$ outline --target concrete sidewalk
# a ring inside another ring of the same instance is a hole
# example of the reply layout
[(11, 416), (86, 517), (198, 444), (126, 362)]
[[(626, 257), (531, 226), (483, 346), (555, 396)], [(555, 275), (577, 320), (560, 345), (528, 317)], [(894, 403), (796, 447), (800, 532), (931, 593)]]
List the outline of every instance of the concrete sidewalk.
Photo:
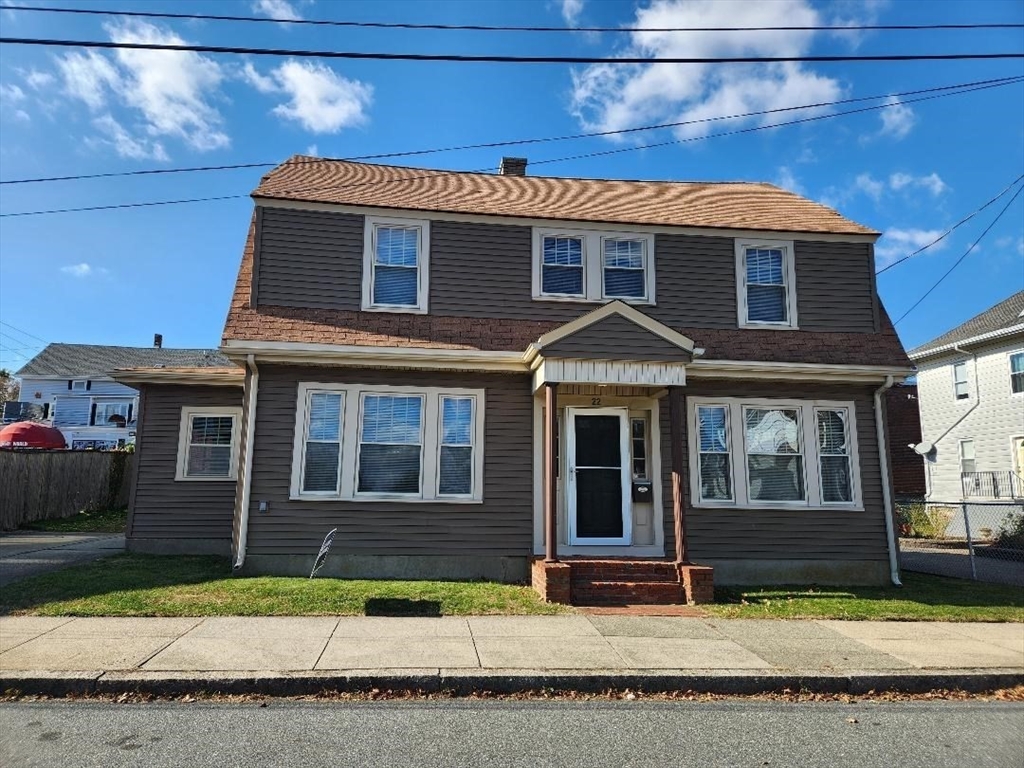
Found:
[[(773, 689), (813, 679), (823, 689), (849, 689), (855, 677), (870, 688), (940, 686), (974, 678), (1024, 683), (1024, 624), (736, 620), (654, 617), (582, 616), (397, 618), (383, 617), (77, 618), (0, 617), (0, 685), (24, 689), (28, 681), (70, 681), (109, 690), (148, 688), (154, 690), (251, 689), (301, 692), (356, 679), (401, 687), (489, 687), (487, 679), (514, 690), (564, 682), (570, 687), (603, 688), (626, 684), (694, 688), (694, 680), (731, 680), (732, 687)], [(278, 681), (260, 689), (255, 681)]]
[(80, 564), (125, 551), (125, 538), (123, 534), (98, 533), (55, 533), (20, 531), (0, 535), (0, 587), (26, 577), (59, 570), (73, 564)]

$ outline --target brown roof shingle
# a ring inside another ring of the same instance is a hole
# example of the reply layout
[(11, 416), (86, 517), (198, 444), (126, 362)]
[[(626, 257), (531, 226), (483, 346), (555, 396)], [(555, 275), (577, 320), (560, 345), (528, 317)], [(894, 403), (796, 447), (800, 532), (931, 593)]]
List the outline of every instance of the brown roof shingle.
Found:
[(687, 182), (637, 181), (521, 176), (420, 169), (295, 156), (265, 175), (252, 196), (258, 197), (441, 212), (615, 223), (817, 233), (877, 235), (876, 231), (847, 219), (832, 209), (770, 184), (745, 182)]
[[(559, 326), (560, 322), (489, 319), (485, 322), (472, 318), (425, 315), (361, 312), (260, 305), (257, 312), (249, 306), (253, 258), (254, 222), (250, 227), (235, 289), (224, 330), (224, 340), (252, 340), (366, 346), (410, 347), (522, 352), (541, 335)], [(877, 334), (793, 331), (785, 332), (744, 329), (674, 328), (705, 348), (707, 359), (861, 365), (911, 366), (888, 316), (882, 308), (882, 332)]]

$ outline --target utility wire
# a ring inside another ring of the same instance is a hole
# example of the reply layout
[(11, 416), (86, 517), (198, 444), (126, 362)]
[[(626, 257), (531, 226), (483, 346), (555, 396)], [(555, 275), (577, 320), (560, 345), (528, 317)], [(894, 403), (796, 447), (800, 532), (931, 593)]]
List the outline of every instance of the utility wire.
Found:
[(6, 322), (0, 321), (0, 325), (2, 325), (25, 336), (38, 341), (44, 344), (48, 344), (48, 342), (41, 338), (25, 331)]
[(465, 25), (308, 19), (286, 19), (233, 15), (218, 15), (66, 8), (0, 5), (0, 10), (128, 17), (265, 23), (360, 28), (501, 32), (531, 32), (554, 33), (593, 32), (628, 33), (637, 32), (741, 32), (764, 31), (909, 31), (934, 30), (1012, 29), (1024, 28), (1023, 24), (995, 23), (959, 24), (861, 25), (715, 27), (572, 27)]
[[(641, 126), (632, 128), (582, 133), (559, 136), (521, 139), (356, 156), (345, 158), (309, 158), (293, 161), (297, 163), (327, 162), (337, 160), (359, 161), (396, 158), (449, 152), (556, 142), (636, 133), (690, 125), (745, 118), (889, 98), (897, 98), (935, 92), (950, 92), (945, 95), (955, 95), (963, 89), (989, 85), (1007, 85), (1024, 82), (1024, 75), (1008, 77), (878, 95), (853, 98), (736, 114)], [(147, 175), (153, 175), (273, 167), (279, 162), (249, 163), (213, 166), (150, 169), (92, 174), (6, 180), (0, 181), (0, 185), (36, 183)]]
[[(664, 142), (536, 161), (532, 165), (550, 164), (671, 145), (701, 141), (720, 137), (744, 134), (809, 122), (894, 107), (896, 104), (881, 104), (789, 121), (745, 128)], [(248, 195), (233, 195), (175, 200), (116, 204), (71, 208), (30, 211), (0, 214), (0, 218), (135, 208), (248, 198)], [(362, 182), (340, 185), (349, 188), (394, 183), (404, 183), (422, 179), (429, 179), (449, 172), (435, 170), (404, 178)], [(904, 101), (900, 104), (907, 104), (975, 91), (999, 87), (1009, 83), (997, 82), (991, 85), (984, 85), (947, 94), (934, 94)], [(280, 191), (279, 194), (299, 194), (314, 189), (321, 191), (336, 189), (339, 185), (325, 187), (321, 186), (308, 186)], [(484, 168), (466, 173), (485, 173), (492, 169)]]
[(898, 265), (916, 256), (932, 247), (944, 239), (955, 230), (973, 218), (994, 203), (1022, 180), (1024, 175), (1021, 175), (1001, 191), (995, 196), (964, 218), (944, 231), (935, 239), (911, 253), (877, 271), (875, 275), (880, 275)]
[(1024, 59), (1024, 53), (1017, 52), (983, 53), (833, 55), (800, 56), (670, 57), (533, 56), (368, 52), (269, 48), (163, 43), (142, 43), (107, 41), (0, 37), (0, 44), (52, 47), (214, 53), (262, 56), (365, 60), (476, 63), (556, 64), (652, 64), (656, 63), (693, 64), (769, 63), (885, 62), (983, 60)]
[(1024, 190), (1024, 185), (1022, 185), (995, 218), (978, 238), (950, 268), (893, 324), (898, 325), (915, 309), (957, 268), (985, 237), (999, 221), (1017, 198)]

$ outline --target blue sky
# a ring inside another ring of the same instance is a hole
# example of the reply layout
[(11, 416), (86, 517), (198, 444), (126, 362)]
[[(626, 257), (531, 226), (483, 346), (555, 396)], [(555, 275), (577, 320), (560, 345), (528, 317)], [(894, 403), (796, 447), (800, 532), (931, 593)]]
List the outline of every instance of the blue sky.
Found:
[[(97, 52), (6, 46), (0, 55), (0, 178), (7, 179), (182, 166), (282, 161), (295, 152), (347, 156), (628, 127), (927, 88), (1024, 73), (1022, 61), (807, 64), (767, 67), (631, 67), (332, 61), (167, 53)], [(641, 145), (759, 124), (753, 119), (619, 137), (542, 144), (521, 150), (532, 162), (618, 148), (636, 148), (610, 156), (533, 166), (533, 174), (679, 180), (767, 180), (789, 187), (886, 233), (878, 245), (880, 266), (912, 251), (992, 197), (1024, 171), (1024, 86), (1013, 86), (738, 136), (645, 148)], [(218, 345), (252, 204), (246, 197), (229, 201), (0, 220), (0, 367), (18, 368), (45, 341), (145, 345), (160, 331), (169, 347)], [(557, 35), (317, 28), (298, 25), (172, 21), (0, 12), (0, 31), (7, 36), (95, 39), (164, 40), (255, 47), (517, 54), (695, 56), (1022, 50), (1024, 34), (1014, 31), (639, 35), (577, 32)], [(1006, 2), (739, 2), (547, 0), (479, 3), (445, 1), (348, 3), (273, 0), (104, 2), (77, 5), (131, 10), (386, 21), (571, 26), (750, 26), (792, 24), (1024, 22), (1024, 2)], [(1024, 287), (1024, 202), (1020, 197), (980, 246), (898, 329), (907, 347), (919, 344)], [(258, 169), (0, 187), (1, 212), (248, 194), (263, 171)], [(924, 254), (879, 276), (880, 295), (896, 319), (957, 259), (997, 213), (1008, 196)], [(503, 149), (432, 154), (407, 160), (409, 165), (472, 170), (496, 167)]]

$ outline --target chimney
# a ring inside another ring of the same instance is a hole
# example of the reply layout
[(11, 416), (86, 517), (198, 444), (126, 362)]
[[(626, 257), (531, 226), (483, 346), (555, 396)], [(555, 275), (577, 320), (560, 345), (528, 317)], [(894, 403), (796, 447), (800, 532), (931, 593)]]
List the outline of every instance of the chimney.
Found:
[(156, 333), (153, 338), (153, 347), (158, 349), (162, 348), (162, 343), (163, 339), (162, 334)]
[(528, 162), (527, 158), (507, 157), (503, 157), (500, 165), (499, 172), (501, 175), (514, 176), (526, 176), (526, 170)]

